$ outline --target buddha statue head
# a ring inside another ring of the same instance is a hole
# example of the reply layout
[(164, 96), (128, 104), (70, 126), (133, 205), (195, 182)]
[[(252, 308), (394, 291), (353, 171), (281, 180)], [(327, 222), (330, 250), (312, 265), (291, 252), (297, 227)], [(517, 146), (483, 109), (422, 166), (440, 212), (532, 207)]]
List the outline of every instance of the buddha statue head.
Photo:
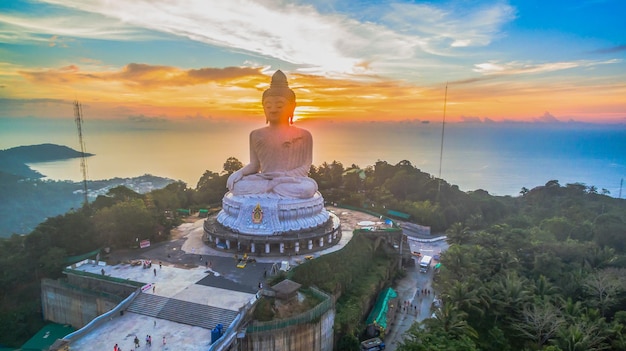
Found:
[(277, 70), (272, 77), (270, 87), (263, 92), (262, 101), (266, 118), (266, 122), (270, 122), (272, 112), (270, 110), (277, 108), (281, 110), (281, 117), (287, 116), (289, 124), (293, 123), (293, 116), (296, 104), (296, 99), (294, 91), (290, 89), (285, 75), (281, 70)]

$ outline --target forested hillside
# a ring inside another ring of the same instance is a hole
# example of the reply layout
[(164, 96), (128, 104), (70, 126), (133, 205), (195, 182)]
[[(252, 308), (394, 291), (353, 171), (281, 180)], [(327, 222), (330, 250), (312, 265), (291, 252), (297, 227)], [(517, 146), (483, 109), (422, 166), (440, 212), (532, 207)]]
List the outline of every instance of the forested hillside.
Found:
[[(409, 220), (447, 233), (451, 246), (441, 257), (443, 267), (436, 279), (436, 293), (443, 298), (443, 307), (434, 312), (436, 316), (413, 328), (402, 350), (624, 350), (626, 291), (624, 278), (626, 265), (624, 239), (626, 231), (626, 201), (597, 194), (594, 187), (581, 184), (561, 185), (555, 180), (528, 190), (522, 188), (518, 197), (496, 197), (483, 190), (466, 193), (442, 180), (422, 172), (405, 160), (393, 166), (383, 160), (364, 168), (353, 165), (346, 167), (335, 161), (311, 167), (310, 174), (317, 182), (325, 200), (369, 209), (379, 213), (395, 210), (411, 215)], [(42, 326), (39, 296), (39, 280), (44, 277), (59, 278), (67, 257), (106, 247), (114, 249), (134, 247), (137, 238), (159, 241), (166, 240), (170, 229), (179, 223), (177, 219), (165, 215), (165, 210), (181, 208), (215, 208), (220, 206), (228, 176), (243, 165), (236, 158), (229, 158), (221, 171), (205, 171), (194, 189), (180, 181), (142, 195), (124, 186), (109, 189), (88, 207), (79, 207), (65, 214), (49, 218), (40, 224), (29, 234), (0, 240), (0, 266), (13, 268), (0, 270), (0, 344), (19, 346)]]
[[(45, 176), (27, 167), (27, 163), (54, 161), (67, 159), (81, 157), (82, 153), (65, 146), (50, 144), (41, 144), (37, 145), (21, 146), (3, 150), (0, 150), (0, 173), (4, 173), (17, 176), (21, 178), (41, 178)], [(93, 154), (85, 153), (85, 156), (93, 156)]]
[(516, 210), (497, 223), (478, 228), (469, 222), (460, 222), (453, 225), (446, 231), (450, 247), (441, 257), (442, 267), (434, 285), (442, 298), (442, 307), (434, 310), (435, 318), (426, 319), (421, 325), (414, 325), (400, 350), (569, 350), (626, 350), (626, 205), (626, 201), (599, 195), (580, 184), (569, 184), (563, 187), (555, 180), (526, 192), (514, 201)]
[[(82, 207), (84, 201), (83, 186), (82, 182), (44, 180), (36, 179), (24, 179), (17, 176), (0, 172), (0, 213), (4, 213), (0, 221), (0, 238), (9, 236), (13, 234), (28, 234), (40, 223), (50, 217), (54, 217)], [(174, 181), (170, 179), (149, 175), (130, 178), (116, 178), (105, 180), (87, 182), (91, 202), (100, 193), (104, 194), (110, 189), (122, 185), (141, 193), (161, 188)]]

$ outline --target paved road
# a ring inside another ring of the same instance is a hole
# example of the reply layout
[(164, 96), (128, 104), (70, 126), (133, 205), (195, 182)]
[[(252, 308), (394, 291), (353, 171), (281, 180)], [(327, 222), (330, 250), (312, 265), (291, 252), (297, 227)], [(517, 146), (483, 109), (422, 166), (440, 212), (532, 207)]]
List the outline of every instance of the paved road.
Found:
[[(406, 277), (400, 280), (394, 288), (398, 294), (398, 299), (401, 309), (392, 322), (388, 332), (384, 339), (387, 346), (386, 350), (391, 351), (395, 351), (403, 337), (404, 333), (415, 323), (423, 320), (431, 315), (431, 306), (436, 294), (432, 287), (432, 278), (433, 272), (432, 268), (428, 273), (419, 273), (419, 258), (414, 256), (415, 266), (406, 268)], [(438, 254), (447, 249), (448, 245), (444, 240), (427, 243), (418, 242), (414, 238), (409, 237), (410, 252), (420, 252), (426, 255), (431, 255)], [(425, 295), (420, 291), (424, 288), (432, 292)]]

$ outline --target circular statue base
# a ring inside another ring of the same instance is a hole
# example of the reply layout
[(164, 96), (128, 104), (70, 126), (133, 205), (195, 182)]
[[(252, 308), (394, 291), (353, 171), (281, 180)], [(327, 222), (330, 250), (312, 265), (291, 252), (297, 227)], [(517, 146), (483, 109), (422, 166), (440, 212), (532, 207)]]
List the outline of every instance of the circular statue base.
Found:
[(229, 252), (259, 256), (270, 256), (305, 255), (326, 249), (338, 243), (341, 238), (340, 219), (332, 213), (327, 212), (329, 217), (322, 225), (312, 229), (286, 232), (279, 235), (268, 235), (237, 233), (222, 225), (215, 214), (204, 221), (204, 241), (208, 246)]
[(328, 220), (329, 214), (324, 207), (324, 201), (322, 195), (317, 191), (312, 197), (303, 199), (291, 198), (286, 198), (273, 194), (235, 195), (229, 191), (222, 199), (222, 208), (217, 217), (218, 222), (233, 232), (242, 234), (257, 235), (275, 235), (310, 230), (324, 225)]

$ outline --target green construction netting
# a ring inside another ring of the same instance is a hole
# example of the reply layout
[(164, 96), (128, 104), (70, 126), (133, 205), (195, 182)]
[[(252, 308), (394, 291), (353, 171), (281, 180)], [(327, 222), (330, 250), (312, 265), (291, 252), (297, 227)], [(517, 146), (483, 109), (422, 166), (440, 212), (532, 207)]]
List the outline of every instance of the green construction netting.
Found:
[(397, 297), (397, 293), (390, 287), (385, 289), (380, 293), (378, 297), (375, 305), (372, 310), (368, 316), (366, 321), (367, 325), (373, 324), (380, 327), (384, 330), (387, 328), (387, 316), (389, 301)]
[(409, 219), (411, 215), (409, 214), (398, 211), (392, 210), (388, 210), (387, 213), (388, 215), (396, 217), (407, 220)]
[(99, 248), (95, 250), (84, 254), (75, 256), (67, 257), (64, 260), (65, 263), (70, 264), (76, 263), (92, 257), (95, 258), (100, 251), (101, 249)]
[(36, 333), (33, 337), (23, 344), (20, 350), (26, 351), (37, 350), (46, 350), (58, 339), (60, 339), (71, 333), (75, 331), (75, 329), (69, 325), (63, 325), (54, 323), (50, 323), (45, 326)]

